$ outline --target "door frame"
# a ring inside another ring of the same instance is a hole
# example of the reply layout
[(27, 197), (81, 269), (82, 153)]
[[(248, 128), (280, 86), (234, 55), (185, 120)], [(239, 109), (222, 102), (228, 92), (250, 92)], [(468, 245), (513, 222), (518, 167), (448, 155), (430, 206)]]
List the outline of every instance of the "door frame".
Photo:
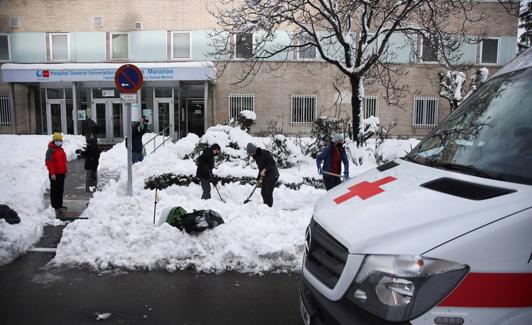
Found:
[(122, 138), (114, 138), (113, 119), (113, 104), (121, 104), (122, 113), (123, 119), (122, 128), (122, 132), (125, 136), (127, 130), (126, 113), (126, 109), (125, 105), (121, 102), (120, 98), (93, 98), (91, 101), (91, 117), (93, 121), (97, 121), (97, 115), (96, 104), (105, 104), (105, 135), (106, 133), (105, 141), (116, 142), (116, 140)]
[(46, 102), (46, 112), (47, 126), (48, 134), (52, 134), (52, 128), (51, 109), (51, 105), (58, 104), (60, 105), (61, 127), (61, 133), (66, 134), (67, 134), (67, 126), (66, 107), (66, 103), (65, 99), (47, 99)]
[(159, 103), (165, 103), (169, 105), (169, 131), (170, 129), (169, 135), (175, 140), (174, 119), (175, 115), (174, 104), (174, 98), (173, 100), (174, 93), (173, 86), (172, 89), (172, 98), (155, 98), (155, 86), (153, 89), (153, 117), (152, 115), (153, 120), (154, 132), (158, 134), (161, 130), (159, 124)]

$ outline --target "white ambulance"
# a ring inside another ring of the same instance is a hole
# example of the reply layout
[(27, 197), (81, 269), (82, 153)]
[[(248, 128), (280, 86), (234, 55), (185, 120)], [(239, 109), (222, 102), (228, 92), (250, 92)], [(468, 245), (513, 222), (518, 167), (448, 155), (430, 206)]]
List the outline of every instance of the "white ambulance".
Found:
[(448, 325), (472, 324), (495, 325), (532, 325), (532, 53), (531, 49), (507, 65), (473, 94), (404, 158), (390, 162), (350, 180), (333, 189), (317, 202), (306, 236), (302, 278), (300, 286), (300, 304), (302, 316), (306, 324), (381, 324)]

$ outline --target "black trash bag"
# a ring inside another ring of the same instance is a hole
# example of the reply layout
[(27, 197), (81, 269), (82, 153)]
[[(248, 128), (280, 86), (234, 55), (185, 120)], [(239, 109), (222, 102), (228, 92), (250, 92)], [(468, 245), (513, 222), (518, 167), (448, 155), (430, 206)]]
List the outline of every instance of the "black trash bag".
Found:
[(8, 206), (6, 205), (0, 204), (0, 219), (5, 219), (7, 223), (12, 224), (17, 224), (21, 221), (17, 213)]
[(224, 223), (224, 221), (220, 214), (212, 210), (198, 210), (191, 213), (188, 213), (181, 216), (181, 225), (184, 230), (188, 233), (197, 233), (205, 231), (207, 229), (211, 229), (216, 227), (219, 225)]

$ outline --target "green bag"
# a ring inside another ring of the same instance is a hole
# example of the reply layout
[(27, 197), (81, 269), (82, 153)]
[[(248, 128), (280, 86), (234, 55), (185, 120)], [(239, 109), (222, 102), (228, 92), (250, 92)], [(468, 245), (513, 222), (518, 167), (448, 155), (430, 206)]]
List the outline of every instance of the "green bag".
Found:
[(181, 207), (175, 207), (170, 210), (166, 219), (166, 223), (171, 224), (169, 225), (179, 228), (181, 231), (183, 228), (183, 226), (181, 222), (181, 218), (185, 213), (186, 215), (187, 211)]

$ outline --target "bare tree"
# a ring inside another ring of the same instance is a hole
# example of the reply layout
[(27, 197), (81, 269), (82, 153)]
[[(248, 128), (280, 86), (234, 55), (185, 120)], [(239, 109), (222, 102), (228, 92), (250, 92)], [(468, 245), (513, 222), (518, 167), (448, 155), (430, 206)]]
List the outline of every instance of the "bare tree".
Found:
[(387, 92), (388, 98), (393, 97), (393, 93), (406, 90), (399, 84), (397, 76), (402, 65), (390, 64), (397, 55), (394, 50), (399, 44), (393, 44), (394, 36), (400, 34), (408, 40), (399, 46), (412, 48), (411, 53), (418, 53), (416, 39), (426, 39), (429, 45), (427, 49), (437, 54), (437, 60), (450, 67), (457, 60), (460, 46), (466, 41), (465, 32), (469, 23), (480, 20), (482, 15), (472, 13), (478, 1), (469, 0), (266, 0), (220, 0), (220, 7), (208, 9), (216, 17), (219, 29), (211, 34), (212, 46), (217, 50), (213, 54), (220, 64), (219, 71), (224, 71), (236, 54), (244, 68), (234, 84), (250, 81), (261, 68), (278, 69), (289, 60), (299, 56), (311, 56), (314, 50), (324, 62), (334, 66), (344, 77), (351, 90), (351, 110), (353, 121), (353, 134), (357, 143), (361, 142), (361, 110), (363, 98), (363, 82), (371, 77), (382, 83)]

